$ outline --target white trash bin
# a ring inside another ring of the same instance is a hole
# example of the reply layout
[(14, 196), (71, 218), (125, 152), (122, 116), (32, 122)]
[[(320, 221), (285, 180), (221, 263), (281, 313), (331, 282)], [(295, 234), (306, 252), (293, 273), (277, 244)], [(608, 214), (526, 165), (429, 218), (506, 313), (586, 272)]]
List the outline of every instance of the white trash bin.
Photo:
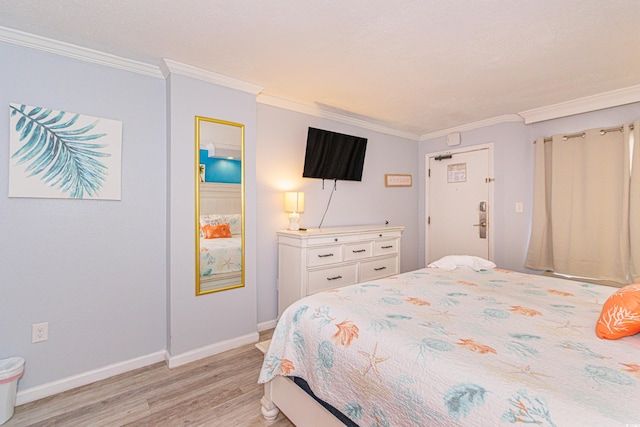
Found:
[(11, 357), (11, 358), (0, 360), (0, 424), (4, 424), (6, 422), (13, 416), (16, 399), (17, 384), (18, 380), (22, 375), (24, 371), (24, 359), (20, 357)]

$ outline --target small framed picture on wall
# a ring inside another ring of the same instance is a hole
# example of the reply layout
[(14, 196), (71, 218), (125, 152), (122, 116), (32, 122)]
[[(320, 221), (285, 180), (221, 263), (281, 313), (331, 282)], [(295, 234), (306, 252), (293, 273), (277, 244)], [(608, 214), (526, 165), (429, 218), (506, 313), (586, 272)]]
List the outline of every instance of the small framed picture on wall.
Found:
[(200, 164), (199, 166), (199, 170), (200, 182), (205, 182), (205, 178), (206, 166), (205, 164)]
[(412, 187), (412, 174), (385, 174), (385, 187)]

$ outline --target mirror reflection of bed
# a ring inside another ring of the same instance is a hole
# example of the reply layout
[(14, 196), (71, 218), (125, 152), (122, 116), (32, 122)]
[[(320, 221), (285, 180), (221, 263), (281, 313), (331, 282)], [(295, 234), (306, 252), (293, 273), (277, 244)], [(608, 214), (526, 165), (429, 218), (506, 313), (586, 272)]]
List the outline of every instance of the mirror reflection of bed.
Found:
[(243, 124), (196, 116), (196, 150), (195, 174), (197, 194), (196, 205), (196, 296), (239, 287), (244, 285), (243, 266), (243, 192), (242, 188), (244, 128)]
[[(204, 229), (200, 239), (200, 292), (212, 289), (224, 288), (242, 283), (242, 255), (241, 216), (242, 206), (240, 184), (208, 183), (200, 183), (200, 226)], [(224, 225), (229, 224), (228, 230)]]

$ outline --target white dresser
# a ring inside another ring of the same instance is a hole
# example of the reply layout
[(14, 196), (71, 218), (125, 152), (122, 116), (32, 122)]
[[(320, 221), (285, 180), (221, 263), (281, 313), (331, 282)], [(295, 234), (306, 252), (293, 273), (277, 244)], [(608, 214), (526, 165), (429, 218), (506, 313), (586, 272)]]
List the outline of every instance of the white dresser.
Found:
[(372, 225), (315, 229), (300, 231), (281, 230), (277, 232), (278, 238), (278, 318), (290, 304), (307, 295), (326, 290), (393, 275), (400, 272), (401, 238), (404, 226), (380, 226)]

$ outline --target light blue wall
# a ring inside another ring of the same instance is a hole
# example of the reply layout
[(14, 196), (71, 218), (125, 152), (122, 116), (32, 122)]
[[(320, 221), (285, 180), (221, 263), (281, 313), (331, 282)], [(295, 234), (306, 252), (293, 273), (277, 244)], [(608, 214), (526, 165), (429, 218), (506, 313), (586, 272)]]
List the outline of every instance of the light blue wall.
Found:
[[(220, 86), (177, 74), (171, 74), (168, 80), (168, 126), (169, 178), (168, 183), (170, 202), (168, 209), (169, 241), (167, 266), (169, 270), (168, 297), (170, 308), (168, 312), (169, 335), (167, 348), (172, 356), (178, 355), (227, 340), (257, 335), (256, 304), (256, 155), (256, 118), (255, 95)], [(195, 116), (201, 116), (245, 124), (245, 215), (244, 219), (245, 263), (245, 287), (195, 297), (195, 229), (195, 188), (194, 171), (196, 159), (194, 125)]]
[[(166, 198), (165, 105), (164, 80), (0, 42), (0, 105), (4, 106), (0, 115), (0, 252), (0, 359), (11, 356), (23, 356), (26, 360), (25, 374), (18, 384), (21, 390), (160, 351), (165, 348), (166, 312)], [(122, 164), (122, 201), (8, 198), (8, 103), (23, 103), (123, 121)], [(49, 322), (49, 340), (41, 343), (31, 344), (31, 324)]]
[[(78, 376), (80, 382), (87, 373), (168, 351), (172, 356), (246, 336), (256, 336), (256, 285), (255, 212), (256, 118), (255, 95), (180, 76), (156, 78), (0, 42), (0, 100), (5, 106), (17, 102), (123, 121), (122, 168), (122, 201), (25, 199), (7, 198), (8, 187), (0, 187), (0, 348), (0, 358), (19, 355), (26, 359), (25, 374), (19, 382), (19, 391), (46, 386)], [(195, 296), (195, 245), (194, 118), (197, 114), (245, 124), (246, 200), (245, 231), (246, 287), (200, 297)], [(31, 344), (31, 324), (49, 322), (49, 341)], [(0, 140), (7, 149), (0, 151), (0, 164), (8, 165), (8, 120), (0, 120)], [(8, 168), (0, 168), (1, 182), (8, 182)]]
[[(405, 226), (402, 242), (401, 270), (408, 271), (418, 267), (418, 246), (420, 237), (418, 233), (418, 185), (417, 142), (317, 117), (286, 110), (273, 106), (258, 104), (258, 136), (257, 203), (259, 207), (257, 245), (260, 251), (258, 261), (258, 322), (266, 322), (277, 318), (277, 247), (276, 230), (288, 228), (288, 216), (284, 211), (284, 191), (292, 190), (305, 191), (305, 211), (301, 215), (301, 226), (307, 228), (317, 228), (321, 221), (331, 194), (332, 182), (326, 181), (322, 190), (322, 180), (302, 178), (308, 126), (368, 138), (362, 182), (339, 181), (324, 220), (323, 227), (390, 223)], [(414, 181), (413, 187), (385, 187), (383, 175), (388, 173), (412, 174)]]
[(572, 133), (578, 132), (589, 129), (603, 127), (614, 127), (626, 123), (631, 123), (640, 118), (640, 102), (626, 105), (562, 118), (531, 124), (531, 137), (532, 141), (540, 137), (547, 137), (555, 134)]
[[(494, 202), (491, 211), (494, 216), (493, 244), (494, 250), (494, 260), (500, 267), (519, 271), (523, 270), (526, 248), (528, 244), (531, 213), (530, 204), (533, 186), (532, 176), (533, 170), (533, 145), (530, 140), (528, 127), (520, 122), (508, 122), (461, 133), (461, 145), (454, 147), (447, 147), (445, 137), (421, 142), (419, 158), (420, 166), (420, 213), (419, 225), (421, 238), (420, 243), (420, 256), (421, 266), (425, 265), (425, 195), (426, 187), (425, 156), (430, 153), (445, 151), (452, 148), (463, 148), (483, 144), (492, 143), (494, 152)], [(515, 213), (515, 202), (524, 202), (525, 212)]]
[[(494, 260), (499, 267), (524, 272), (534, 272), (523, 267), (529, 240), (532, 211), (533, 189), (534, 142), (537, 137), (545, 137), (560, 133), (571, 133), (598, 127), (609, 127), (632, 122), (640, 118), (640, 103), (628, 105), (575, 115), (528, 125), (521, 122), (503, 123), (461, 133), (462, 145), (450, 148), (470, 147), (476, 145), (490, 143), (494, 143), (494, 170), (495, 174), (494, 191), (494, 228), (493, 232), (494, 246)], [(420, 201), (419, 228), (421, 237), (425, 232), (425, 154), (449, 150), (443, 137), (420, 143), (420, 186), (419, 195)], [(420, 265), (424, 266), (425, 245), (424, 238), (420, 238)], [(515, 213), (515, 202), (524, 202), (524, 213)]]

